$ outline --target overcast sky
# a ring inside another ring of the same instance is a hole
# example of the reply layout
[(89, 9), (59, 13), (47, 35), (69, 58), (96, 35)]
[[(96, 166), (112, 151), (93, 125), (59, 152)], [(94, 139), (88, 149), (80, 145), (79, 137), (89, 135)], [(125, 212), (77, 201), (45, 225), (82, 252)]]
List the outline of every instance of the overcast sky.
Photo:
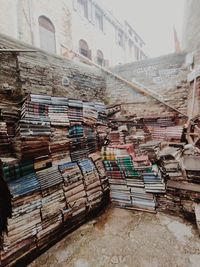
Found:
[(135, 29), (141, 36), (144, 40), (146, 44), (146, 49), (150, 57), (157, 56), (165, 54), (174, 52), (174, 44), (173, 25), (175, 25), (180, 41), (181, 41), (183, 13), (184, 7), (184, 0), (96, 0), (102, 2), (104, 6), (111, 10), (116, 17), (126, 18), (127, 20)]

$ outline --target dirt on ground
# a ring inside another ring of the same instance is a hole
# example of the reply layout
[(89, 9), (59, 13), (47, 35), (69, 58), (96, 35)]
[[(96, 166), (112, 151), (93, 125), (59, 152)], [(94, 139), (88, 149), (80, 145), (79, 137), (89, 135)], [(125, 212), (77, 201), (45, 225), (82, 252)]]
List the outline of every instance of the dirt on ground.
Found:
[(106, 212), (95, 220), (90, 221), (66, 237), (30, 264), (29, 267), (122, 267), (170, 267), (174, 266), (181, 267), (200, 267), (200, 240), (197, 231), (194, 226), (180, 218), (167, 215), (161, 213), (153, 214), (142, 212), (132, 211), (109, 207)]

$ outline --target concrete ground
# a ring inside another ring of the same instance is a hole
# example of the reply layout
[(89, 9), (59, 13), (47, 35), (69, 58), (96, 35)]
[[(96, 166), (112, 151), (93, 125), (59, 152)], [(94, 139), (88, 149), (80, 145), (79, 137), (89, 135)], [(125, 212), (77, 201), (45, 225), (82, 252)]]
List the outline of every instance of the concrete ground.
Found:
[(105, 213), (94, 220), (84, 225), (58, 243), (29, 265), (29, 267), (121, 267), (170, 267), (174, 266), (187, 267), (200, 267), (200, 241), (197, 230), (193, 226), (179, 218), (160, 213), (154, 214), (125, 210), (114, 208), (108, 208)]

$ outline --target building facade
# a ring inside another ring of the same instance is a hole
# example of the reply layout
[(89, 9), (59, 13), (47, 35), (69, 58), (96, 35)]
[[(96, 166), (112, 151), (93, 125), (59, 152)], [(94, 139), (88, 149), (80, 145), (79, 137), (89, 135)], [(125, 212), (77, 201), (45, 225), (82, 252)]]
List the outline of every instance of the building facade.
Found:
[(144, 49), (145, 43), (132, 27), (127, 21), (120, 22), (96, 0), (43, 0), (39, 1), (35, 0), (0, 0), (1, 5), (0, 14), (0, 32), (7, 35), (20, 40), (24, 42), (40, 48), (51, 53), (55, 53), (62, 56), (68, 57), (72, 56), (71, 50), (79, 53), (92, 60), (98, 64), (104, 66), (111, 66), (140, 60), (147, 58)]

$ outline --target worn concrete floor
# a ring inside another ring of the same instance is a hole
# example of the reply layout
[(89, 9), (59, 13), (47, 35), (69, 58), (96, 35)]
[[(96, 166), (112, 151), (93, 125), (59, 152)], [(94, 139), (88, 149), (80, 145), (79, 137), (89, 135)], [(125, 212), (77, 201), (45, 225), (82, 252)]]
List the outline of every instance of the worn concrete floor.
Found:
[(187, 267), (200, 267), (200, 240), (197, 231), (193, 226), (179, 218), (162, 214), (163, 213), (153, 214), (125, 210), (114, 208), (108, 208), (105, 213), (96, 219), (84, 225), (57, 244), (33, 262), (29, 267), (121, 267), (170, 267), (174, 266)]

